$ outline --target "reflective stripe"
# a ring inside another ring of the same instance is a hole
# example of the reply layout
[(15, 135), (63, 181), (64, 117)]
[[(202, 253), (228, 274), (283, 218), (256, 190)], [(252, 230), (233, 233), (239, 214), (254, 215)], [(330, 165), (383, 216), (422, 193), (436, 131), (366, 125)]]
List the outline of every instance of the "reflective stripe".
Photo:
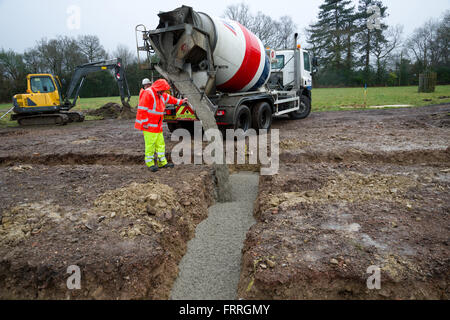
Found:
[(160, 157), (160, 155), (164, 156), (166, 154), (164, 153), (157, 153), (157, 155), (159, 155)]
[(153, 107), (152, 111), (153, 110), (156, 110), (156, 99), (152, 89), (149, 90), (153, 97), (154, 102)]
[(166, 158), (164, 157), (162, 157), (157, 159), (161, 162), (166, 160)]
[(163, 115), (164, 115), (164, 112), (159, 112), (152, 110), (148, 109), (150, 108), (139, 106), (138, 109), (147, 111), (148, 112), (152, 114)]
[(152, 127), (156, 127), (154, 128), (158, 127), (158, 124), (148, 124), (143, 126), (145, 127), (144, 128)]
[(148, 119), (138, 120), (135, 121), (140, 124), (141, 124), (148, 121), (150, 119), (146, 118)]
[(145, 160), (145, 164), (146, 163), (154, 162), (154, 159), (149, 159)]
[(178, 99), (177, 101), (177, 105), (180, 105), (181, 103), (181, 99)]

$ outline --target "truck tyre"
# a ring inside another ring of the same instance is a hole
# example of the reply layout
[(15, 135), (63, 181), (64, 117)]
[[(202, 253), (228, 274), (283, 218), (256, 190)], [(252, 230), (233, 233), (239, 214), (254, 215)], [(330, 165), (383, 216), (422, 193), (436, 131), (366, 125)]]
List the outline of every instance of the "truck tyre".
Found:
[(307, 118), (311, 111), (311, 99), (304, 95), (302, 95), (300, 99), (300, 109), (296, 111), (289, 113), (290, 118), (295, 120)]
[(245, 105), (240, 105), (237, 109), (235, 114), (234, 129), (242, 129), (245, 133), (250, 127), (251, 129), (252, 122), (252, 118), (250, 108)]
[(269, 103), (265, 102), (259, 102), (253, 107), (252, 112), (252, 125), (254, 129), (259, 130), (257, 129), (264, 130), (269, 130), (271, 126), (272, 122), (272, 109)]

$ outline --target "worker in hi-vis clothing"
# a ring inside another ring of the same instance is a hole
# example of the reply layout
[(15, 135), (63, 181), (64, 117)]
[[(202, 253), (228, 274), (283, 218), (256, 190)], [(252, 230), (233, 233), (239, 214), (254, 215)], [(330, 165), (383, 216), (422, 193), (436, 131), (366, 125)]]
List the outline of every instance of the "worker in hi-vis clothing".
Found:
[[(144, 79), (142, 83), (144, 89), (140, 90), (138, 110), (136, 117), (135, 128), (139, 130), (143, 131), (145, 143), (145, 162), (147, 166), (152, 172), (156, 172), (160, 168), (171, 168), (175, 167), (172, 163), (168, 163), (165, 154), (165, 146), (162, 127), (165, 108), (166, 104), (180, 105), (187, 103), (187, 99), (178, 99), (173, 97), (164, 91), (170, 90), (170, 86), (166, 80), (160, 79), (151, 84), (149, 79)], [(155, 151), (157, 157), (155, 160)], [(154, 163), (157, 159), (157, 165)]]

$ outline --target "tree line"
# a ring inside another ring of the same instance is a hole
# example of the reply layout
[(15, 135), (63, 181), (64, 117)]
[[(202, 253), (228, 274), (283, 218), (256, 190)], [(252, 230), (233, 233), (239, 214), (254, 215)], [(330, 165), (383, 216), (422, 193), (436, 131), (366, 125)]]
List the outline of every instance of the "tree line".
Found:
[[(450, 84), (449, 44), (450, 30), (450, 11), (446, 12), (441, 19), (431, 19), (409, 36), (405, 38), (402, 25), (389, 26), (384, 22), (388, 15), (388, 7), (380, 0), (360, 0), (356, 7), (351, 0), (324, 0), (320, 8), (316, 21), (300, 33), (306, 48), (319, 60), (318, 72), (313, 76), (316, 86), (386, 86), (396, 86), (417, 85), (419, 74), (425, 71), (437, 72), (438, 84)], [(298, 29), (290, 16), (284, 16), (276, 20), (260, 12), (252, 14), (248, 5), (241, 3), (228, 6), (223, 16), (238, 21), (258, 36), (266, 46), (276, 49), (293, 48), (293, 35)], [(374, 14), (379, 16), (380, 25), (372, 26)], [(380, 10), (372, 11), (372, 6), (377, 6)]]
[[(84, 35), (77, 37), (59, 36), (53, 39), (44, 38), (38, 41), (34, 47), (27, 50), (22, 54), (9, 50), (0, 49), (0, 102), (10, 102), (14, 94), (25, 93), (26, 89), (26, 75), (30, 73), (51, 73), (60, 77), (63, 87), (63, 93), (69, 84), (73, 73), (77, 66), (87, 63), (115, 58), (121, 58), (125, 67), (126, 76), (130, 87), (131, 95), (138, 95), (142, 78), (149, 77), (149, 71), (141, 70), (138, 66), (136, 54), (124, 45), (118, 45), (116, 49), (111, 52), (107, 52), (96, 35)], [(117, 84), (110, 71), (102, 71), (88, 75), (80, 93), (80, 97), (94, 97), (115, 96), (119, 95)]]

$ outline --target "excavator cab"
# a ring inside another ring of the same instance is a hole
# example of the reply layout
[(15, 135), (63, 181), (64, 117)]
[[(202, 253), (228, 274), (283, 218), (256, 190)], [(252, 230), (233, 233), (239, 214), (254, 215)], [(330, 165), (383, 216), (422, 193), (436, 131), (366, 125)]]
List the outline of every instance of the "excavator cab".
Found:
[(26, 94), (18, 94), (13, 97), (14, 108), (14, 112), (18, 113), (35, 112), (53, 112), (59, 108), (61, 101), (61, 90), (59, 81), (51, 74), (29, 74), (27, 77), (27, 87)]
[(53, 124), (65, 124), (71, 121), (76, 121), (80, 122), (84, 120), (84, 116), (79, 112), (62, 113), (61, 111), (64, 105), (64, 99), (59, 78), (52, 74), (29, 74), (27, 77), (27, 89), (25, 94), (16, 94), (13, 98), (14, 113), (11, 118), (18, 121), (20, 125)]

